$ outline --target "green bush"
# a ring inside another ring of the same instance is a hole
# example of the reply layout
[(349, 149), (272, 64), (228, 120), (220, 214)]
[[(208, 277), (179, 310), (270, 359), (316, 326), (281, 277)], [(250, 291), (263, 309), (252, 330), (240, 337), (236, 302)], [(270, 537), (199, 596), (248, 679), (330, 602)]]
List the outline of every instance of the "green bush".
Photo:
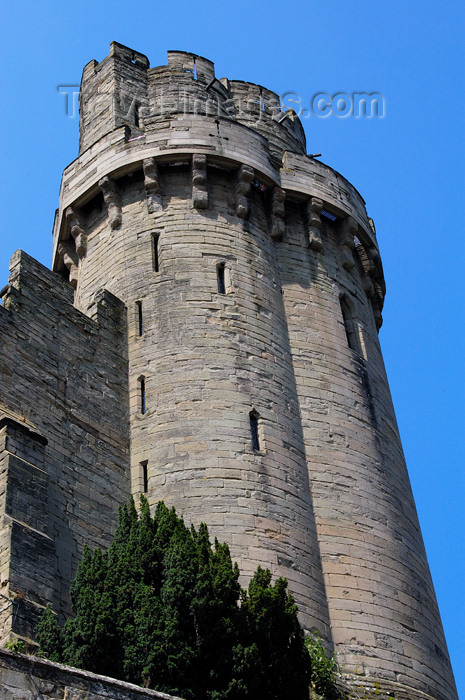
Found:
[(74, 614), (60, 630), (52, 610), (45, 611), (38, 629), (39, 651), (50, 659), (194, 700), (284, 700), (308, 700), (311, 665), (302, 630), (298, 622), (296, 605), (287, 591), (287, 581), (279, 579), (272, 584), (270, 571), (258, 568), (246, 591), (240, 589), (238, 565), (232, 563), (228, 546), (215, 540), (212, 548), (206, 526), (190, 528), (160, 501), (152, 519), (146, 499), (142, 498), (139, 516), (132, 501), (120, 509), (118, 527), (108, 552), (92, 551), (86, 547), (70, 590)]

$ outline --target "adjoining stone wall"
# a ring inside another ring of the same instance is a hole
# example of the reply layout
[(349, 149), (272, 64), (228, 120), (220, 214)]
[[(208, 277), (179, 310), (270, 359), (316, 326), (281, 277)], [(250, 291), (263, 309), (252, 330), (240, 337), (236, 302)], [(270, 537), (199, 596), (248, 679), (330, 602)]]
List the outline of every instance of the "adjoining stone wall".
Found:
[(181, 700), (180, 698), (157, 691), (145, 689), (132, 684), (55, 663), (36, 657), (13, 653), (0, 648), (0, 684), (2, 700), (51, 700), (108, 700)]
[(49, 602), (58, 613), (70, 614), (69, 586), (85, 543), (93, 547), (108, 547), (116, 524), (118, 506), (126, 500), (129, 494), (126, 310), (123, 304), (106, 291), (96, 293), (89, 308), (90, 319), (72, 306), (73, 290), (67, 283), (19, 250), (12, 258), (10, 285), (3, 293), (3, 304), (0, 308), (0, 328), (2, 389), (0, 399), (0, 495), (1, 541), (0, 560), (1, 594), (16, 601), (4, 614), (3, 639), (11, 632), (34, 639), (37, 613)]

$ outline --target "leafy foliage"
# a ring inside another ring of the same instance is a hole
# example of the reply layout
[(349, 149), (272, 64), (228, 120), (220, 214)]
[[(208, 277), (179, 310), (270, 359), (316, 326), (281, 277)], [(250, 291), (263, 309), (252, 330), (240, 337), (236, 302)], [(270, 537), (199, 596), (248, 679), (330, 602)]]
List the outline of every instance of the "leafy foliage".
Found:
[(311, 677), (310, 681), (311, 689), (315, 691), (318, 695), (327, 698), (336, 697), (337, 692), (336, 687), (336, 680), (338, 669), (335, 654), (329, 657), (320, 637), (316, 632), (305, 637), (305, 644), (311, 659)]
[(26, 644), (24, 640), (20, 639), (13, 639), (15, 640), (10, 640), (5, 644), (5, 648), (16, 653), (22, 653), (26, 652)]
[(311, 668), (302, 630), (297, 619), (297, 609), (283, 578), (272, 584), (270, 571), (258, 568), (246, 591), (240, 589), (238, 565), (232, 563), (228, 546), (215, 540), (212, 548), (206, 526), (188, 529), (182, 519), (160, 501), (152, 519), (147, 500), (142, 497), (139, 515), (133, 501), (120, 509), (118, 527), (108, 552), (92, 551), (86, 547), (70, 592), (75, 616), (67, 620), (60, 631), (53, 612), (47, 608), (37, 629), (41, 653), (54, 660), (180, 696), (190, 700), (244, 700), (258, 697), (262, 700), (307, 699)]

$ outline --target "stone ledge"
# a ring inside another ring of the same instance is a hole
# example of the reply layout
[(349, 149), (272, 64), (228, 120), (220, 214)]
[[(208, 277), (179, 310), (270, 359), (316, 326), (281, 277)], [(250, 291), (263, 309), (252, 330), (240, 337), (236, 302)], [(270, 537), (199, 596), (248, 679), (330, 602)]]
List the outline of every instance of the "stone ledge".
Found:
[(119, 700), (135, 700), (149, 698), (164, 700), (181, 700), (180, 698), (157, 691), (145, 689), (135, 685), (60, 664), (36, 657), (14, 653), (4, 649), (0, 649), (0, 686), (3, 690), (2, 699), (7, 700), (34, 700), (39, 697), (45, 700), (56, 700), (60, 698), (73, 698), (77, 700), (100, 700), (106, 699)]

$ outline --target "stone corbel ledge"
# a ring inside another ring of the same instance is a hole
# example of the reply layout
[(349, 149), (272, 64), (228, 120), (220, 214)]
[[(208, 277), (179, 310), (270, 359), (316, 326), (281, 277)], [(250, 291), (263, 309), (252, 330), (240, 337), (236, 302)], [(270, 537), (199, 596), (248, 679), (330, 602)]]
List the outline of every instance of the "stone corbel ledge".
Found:
[[(303, 155), (284, 151), (282, 169), (276, 170), (267, 163), (232, 152), (218, 154), (208, 147), (191, 143), (172, 152), (168, 149), (162, 152), (159, 145), (153, 143), (136, 145), (125, 154), (115, 152), (102, 160), (101, 166), (95, 171), (95, 163), (89, 172), (85, 160), (77, 159), (65, 172), (60, 197), (60, 205), (54, 228), (54, 269), (59, 271), (61, 263), (57, 257), (59, 242), (66, 239), (68, 224), (64, 214), (71, 205), (76, 211), (95, 196), (100, 189), (103, 193), (112, 229), (121, 225), (121, 195), (117, 186), (117, 179), (127, 173), (143, 169), (148, 203), (153, 212), (158, 208), (160, 194), (157, 190), (157, 172), (160, 162), (164, 164), (188, 157), (193, 159), (193, 179), (197, 180), (194, 197), (200, 208), (209, 202), (203, 166), (208, 152), (208, 161), (239, 169), (236, 187), (236, 213), (239, 218), (246, 218), (248, 213), (249, 178), (252, 173), (273, 188), (280, 188), (288, 198), (303, 202), (313, 198), (320, 201), (340, 218), (350, 216), (359, 224), (359, 237), (365, 247), (377, 249), (376, 237), (368, 222), (362, 198), (352, 186), (334, 170)], [(345, 184), (348, 196), (341, 195), (340, 180)], [(281, 228), (278, 215), (274, 234), (278, 235)]]
[(307, 204), (308, 232), (308, 244), (310, 248), (316, 252), (323, 252), (323, 244), (321, 236), (322, 222), (320, 215), (324, 205), (322, 200), (316, 197), (311, 197)]
[(114, 180), (108, 176), (106, 176), (99, 180), (98, 185), (102, 192), (105, 203), (107, 207), (110, 224), (112, 229), (115, 229), (122, 225), (122, 209), (121, 194)]
[(85, 233), (83, 220), (80, 212), (74, 207), (71, 206), (66, 209), (65, 216), (70, 227), (71, 235), (75, 242), (76, 251), (79, 258), (83, 258), (87, 250), (87, 234)]
[(143, 160), (144, 185), (145, 185), (147, 204), (149, 213), (156, 213), (162, 210), (162, 205), (159, 180), (158, 167), (155, 158), (148, 158)]
[(339, 265), (349, 272), (352, 270), (355, 264), (353, 253), (355, 246), (355, 238), (358, 233), (358, 225), (352, 216), (348, 216), (341, 222), (340, 226), (338, 250)]
[(69, 240), (60, 242), (58, 246), (58, 253), (62, 258), (65, 265), (69, 272), (69, 281), (75, 290), (78, 284), (79, 270), (79, 258), (76, 249), (75, 240)]
[(251, 185), (254, 178), (254, 169), (247, 165), (243, 164), (239, 167), (235, 189), (236, 203), (236, 214), (238, 218), (246, 219), (248, 215), (250, 207), (250, 197)]
[(192, 203), (194, 208), (199, 209), (208, 209), (208, 196), (207, 173), (207, 159), (206, 155), (197, 153), (192, 155)]
[(344, 673), (341, 685), (341, 690), (347, 692), (354, 688), (357, 688), (362, 698), (362, 691), (366, 691), (366, 697), (371, 697), (375, 690), (377, 700), (407, 700), (437, 700), (437, 697), (397, 682), (383, 679), (369, 678), (356, 674)]

